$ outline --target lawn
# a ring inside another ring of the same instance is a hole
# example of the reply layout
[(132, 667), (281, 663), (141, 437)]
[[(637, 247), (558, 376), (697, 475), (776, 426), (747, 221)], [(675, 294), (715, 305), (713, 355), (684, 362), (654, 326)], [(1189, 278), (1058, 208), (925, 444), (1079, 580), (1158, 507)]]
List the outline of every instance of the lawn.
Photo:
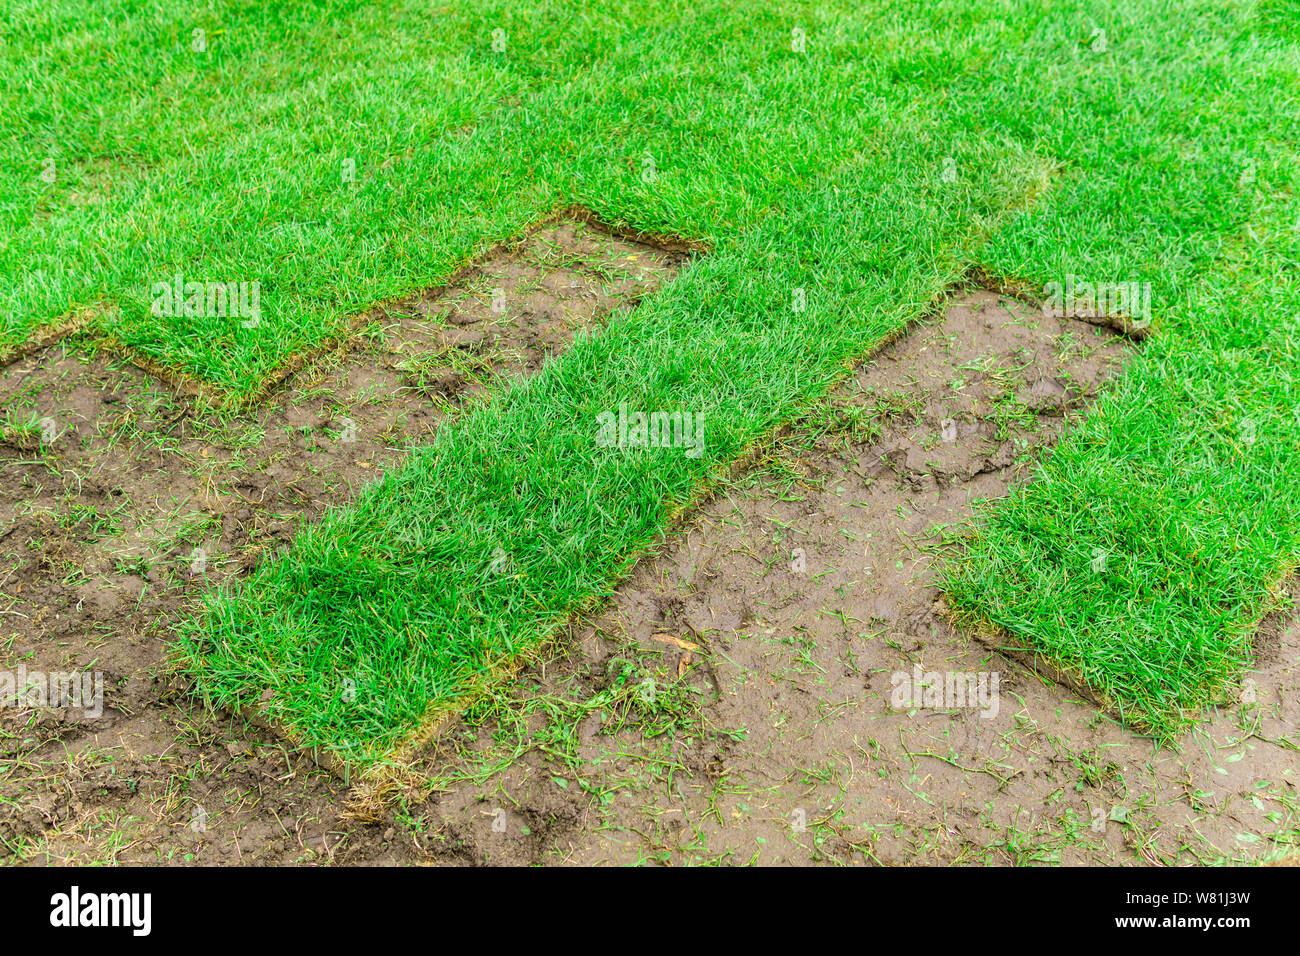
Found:
[[(1228, 695), (1252, 659), (1251, 634), (1300, 556), (1300, 321), (1297, 105), (1300, 47), (1295, 3), (1155, 2), (453, 4), (215, 3), (200, 11), (165, 3), (15, 3), (4, 16), (1, 204), (6, 221), (0, 351), (9, 355), (73, 326), (232, 409), (259, 399), (294, 358), (346, 332), (368, 305), (442, 283), (485, 250), (572, 204), (617, 227), (675, 237), (707, 250), (658, 294), (613, 317), (540, 372), (471, 407), (394, 472), (298, 535), (290, 551), (207, 598), (177, 642), (202, 694), (217, 704), (256, 704), (301, 742), (366, 766), (392, 758), (574, 614), (607, 594), (643, 552), (754, 446), (816, 403), (858, 360), (922, 315), (974, 269), (1041, 298), (1050, 282), (1149, 283), (1154, 331), (1118, 381), (1021, 490), (987, 506), (947, 575), (948, 600), (969, 625), (1035, 649), (1081, 680), (1136, 728), (1169, 737)], [(705, 415), (702, 455), (602, 444), (596, 420), (619, 406)], [(259, 283), (257, 320), (157, 314), (153, 291), (179, 274), (184, 280)]]

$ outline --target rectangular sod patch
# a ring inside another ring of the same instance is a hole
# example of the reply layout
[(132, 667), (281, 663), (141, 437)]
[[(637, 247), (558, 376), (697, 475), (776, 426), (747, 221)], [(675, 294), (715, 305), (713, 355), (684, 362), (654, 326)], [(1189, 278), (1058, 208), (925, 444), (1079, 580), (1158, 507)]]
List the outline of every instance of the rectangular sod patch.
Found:
[(1079, 430), (1058, 448), (1037, 482), (982, 510), (980, 529), (946, 581), (949, 597), (966, 622), (999, 643), (1029, 648), (1089, 687), (1134, 726), (1166, 738), (1185, 730), (1211, 703), (1234, 704), (1255, 651), (1255, 631), (1263, 614), (1287, 601), (1282, 586), (1300, 557), (1297, 521), (1300, 517), (1300, 379), (1293, 374), (1300, 356), (1300, 288), (1275, 278), (1293, 268), (1300, 244), (1276, 224), (1262, 228), (1269, 242), (1245, 242), (1224, 257), (1235, 278), (1229, 288), (1204, 279), (1189, 291), (1189, 308), (1175, 312)]

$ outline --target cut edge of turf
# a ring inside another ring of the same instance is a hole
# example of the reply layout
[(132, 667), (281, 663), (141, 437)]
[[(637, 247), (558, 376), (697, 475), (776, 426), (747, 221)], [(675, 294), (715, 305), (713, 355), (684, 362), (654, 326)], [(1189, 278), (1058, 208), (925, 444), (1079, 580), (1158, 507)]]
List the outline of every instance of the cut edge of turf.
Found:
[[(1203, 692), (1191, 705), (1160, 710), (1125, 704), (1124, 697), (1088, 679), (1078, 661), (1062, 657), (1036, 645), (1033, 637), (1002, 625), (974, 606), (949, 601), (948, 591), (954, 569), (951, 565), (944, 572), (940, 585), (943, 608), (951, 621), (987, 649), (1020, 664), (1042, 678), (1055, 681), (1070, 691), (1093, 703), (1129, 730), (1150, 737), (1160, 746), (1176, 745), (1178, 737), (1207, 718), (1206, 708), (1232, 700), (1230, 689), (1233, 685), (1227, 680), (1200, 686)], [(1238, 632), (1244, 639), (1244, 658), (1236, 669), (1239, 678), (1258, 660), (1257, 636), (1265, 618), (1288, 607), (1285, 587), (1300, 571), (1300, 559), (1293, 558), (1281, 564), (1265, 585), (1263, 598), (1257, 608), (1224, 629), (1227, 633)]]
[(93, 326), (98, 317), (105, 310), (103, 302), (92, 302), (72, 309), (50, 324), (41, 327), (28, 337), (8, 346), (0, 346), (0, 367), (6, 367), (44, 348), (56, 345), (65, 339), (81, 335)]
[(152, 376), (172, 391), (176, 398), (199, 404), (217, 403), (229, 391), (165, 364), (160, 360), (125, 343), (114, 333), (102, 326), (102, 319), (114, 310), (115, 304), (111, 298), (100, 297), (75, 307), (53, 322), (39, 327), (35, 332), (19, 342), (0, 349), (0, 367), (6, 367), (41, 350), (72, 341), (94, 349), (101, 349), (119, 357)]
[[(982, 266), (972, 267), (969, 288), (979, 288), (1014, 299), (1038, 309), (1044, 307), (1045, 301), (1040, 291), (1043, 284), (1019, 277), (994, 275)], [(1159, 329), (1153, 321), (1139, 325), (1133, 322), (1132, 317), (1121, 312), (1113, 314), (1084, 314), (1074, 311), (1065, 316), (1114, 332), (1135, 343), (1143, 343)]]
[(343, 322), (341, 327), (312, 348), (294, 354), (269, 372), (255, 388), (245, 393), (221, 388), (223, 407), (238, 413), (264, 400), (293, 375), (350, 350), (359, 333), (372, 321), (387, 310), (417, 294), (438, 296), (455, 287), (493, 258), (516, 255), (531, 237), (563, 222), (580, 223), (610, 237), (636, 242), (679, 255), (707, 255), (713, 248), (708, 244), (666, 235), (640, 231), (603, 218), (594, 210), (578, 204), (565, 204), (535, 219), (509, 237), (484, 244), (437, 284), (407, 291), (372, 304)]
[(533, 220), (510, 237), (485, 244), (435, 285), (413, 289), (374, 303), (347, 318), (315, 345), (292, 355), (270, 370), (251, 390), (227, 388), (194, 375), (122, 341), (115, 332), (102, 326), (101, 320), (117, 306), (111, 297), (102, 297), (77, 306), (16, 344), (0, 348), (0, 367), (7, 366), (35, 352), (73, 338), (84, 339), (88, 345), (115, 354), (165, 384), (179, 400), (191, 403), (188, 412), (211, 411), (239, 414), (266, 400), (293, 375), (350, 352), (360, 333), (387, 310), (418, 294), (438, 296), (462, 283), (488, 260), (517, 254), (530, 238), (563, 222), (578, 223), (608, 237), (645, 245), (674, 255), (692, 258), (712, 252), (711, 244), (677, 236), (641, 230), (620, 221), (605, 218), (585, 205), (569, 202)]

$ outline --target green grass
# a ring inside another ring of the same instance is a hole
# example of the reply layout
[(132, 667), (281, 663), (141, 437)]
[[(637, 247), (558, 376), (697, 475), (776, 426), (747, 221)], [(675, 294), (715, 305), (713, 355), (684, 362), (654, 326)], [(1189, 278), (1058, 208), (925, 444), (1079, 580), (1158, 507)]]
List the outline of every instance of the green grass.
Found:
[[(938, 3), (694, 3), (510, 4), (218, 3), (199, 13), (165, 2), (18, 4), (7, 15), (0, 84), (5, 272), (0, 349), (13, 348), (92, 301), (96, 328), (167, 368), (246, 397), (292, 356), (325, 340), (368, 304), (440, 282), (480, 251), (567, 203), (583, 203), (608, 221), (703, 242), (713, 250), (663, 290), (523, 383), (459, 418), (402, 469), (299, 535), (291, 552), (209, 602), (181, 641), (205, 694), (222, 703), (261, 701), (302, 740), (364, 763), (382, 759), (420, 724), (613, 584), (703, 487), (754, 442), (814, 403), (851, 361), (903, 326), (973, 266), (1036, 286), (1066, 278), (1151, 282), (1159, 333), (1030, 486), (989, 512), (965, 559), (950, 571), (949, 595), (963, 614), (1009, 631), (1080, 673), (1138, 725), (1171, 734), (1238, 676), (1249, 659), (1249, 633), (1298, 555), (1300, 444), (1296, 441), (1297, 259), (1297, 49), (1286, 2)], [(706, 453), (696, 460), (668, 450), (623, 451), (595, 444), (595, 415), (620, 405), (706, 413)], [(162, 319), (149, 313), (149, 286), (180, 272), (190, 279), (262, 282), (262, 321), (250, 329), (225, 319)], [(206, 54), (189, 49), (194, 28), (208, 30)], [(491, 572), (498, 547), (512, 556), (507, 574)], [(59, 173), (52, 184), (37, 175), (51, 156)], [(1104, 574), (1090, 568), (1098, 548), (1108, 555)]]
[[(1300, 250), (1291, 224), (1260, 217), (1253, 228), (1262, 241), (1234, 242), (1221, 261), (1234, 283), (1225, 290), (1208, 277), (1187, 291), (1186, 312), (1171, 314), (1163, 335), (1129, 365), (1128, 374), (1053, 457), (1038, 481), (985, 511), (983, 526), (962, 563), (951, 571), (946, 585), (953, 603), (977, 624), (994, 624), (1021, 637), (1080, 678), (1136, 725), (1166, 736), (1181, 730), (1210, 701), (1226, 701), (1251, 658), (1251, 637), (1262, 610), (1276, 602), (1278, 586), (1300, 551), (1300, 497), (1296, 492), (1300, 389), (1294, 370), (1300, 366), (1300, 300), (1291, 279)], [(1104, 554), (1104, 570), (1093, 570), (1097, 554)], [(1290, 250), (1279, 240), (1291, 228)]]

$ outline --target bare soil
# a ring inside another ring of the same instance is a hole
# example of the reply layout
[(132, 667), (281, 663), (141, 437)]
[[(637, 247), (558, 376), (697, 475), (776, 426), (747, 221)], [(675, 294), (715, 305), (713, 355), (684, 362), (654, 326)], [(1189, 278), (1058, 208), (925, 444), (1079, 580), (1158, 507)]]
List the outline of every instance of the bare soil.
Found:
[[(0, 669), (102, 671), (107, 708), (99, 718), (57, 707), (0, 708), (0, 861), (9, 862), (280, 864), (755, 862), (768, 863), (1165, 863), (1266, 859), (1296, 841), (1297, 629), (1279, 617), (1250, 686), (1255, 699), (1213, 714), (1175, 749), (1158, 749), (1086, 700), (951, 629), (934, 586), (935, 562), (958, 543), (974, 504), (1022, 481), (1122, 361), (1129, 342), (1109, 329), (1043, 314), (987, 291), (959, 294), (941, 316), (876, 353), (818, 411), (768, 447), (761, 463), (720, 490), (629, 577), (604, 609), (568, 629), (511, 683), (478, 703), (420, 755), (426, 781), (364, 819), (346, 809), (349, 786), (238, 717), (205, 711), (166, 659), (168, 631), (200, 589), (248, 570), (331, 504), (345, 501), (497, 380), (530, 373), (609, 309), (629, 307), (672, 275), (681, 255), (567, 224), (532, 235), (517, 250), (492, 257), (457, 287), (393, 305), (346, 350), (319, 359), (257, 410), (222, 420), (195, 413), (148, 375), (71, 341), (33, 353), (5, 369), (0, 392), (5, 409), (55, 423), (53, 443), (11, 430), (0, 448)], [(997, 707), (894, 705), (895, 675), (922, 671), (999, 675)]]

